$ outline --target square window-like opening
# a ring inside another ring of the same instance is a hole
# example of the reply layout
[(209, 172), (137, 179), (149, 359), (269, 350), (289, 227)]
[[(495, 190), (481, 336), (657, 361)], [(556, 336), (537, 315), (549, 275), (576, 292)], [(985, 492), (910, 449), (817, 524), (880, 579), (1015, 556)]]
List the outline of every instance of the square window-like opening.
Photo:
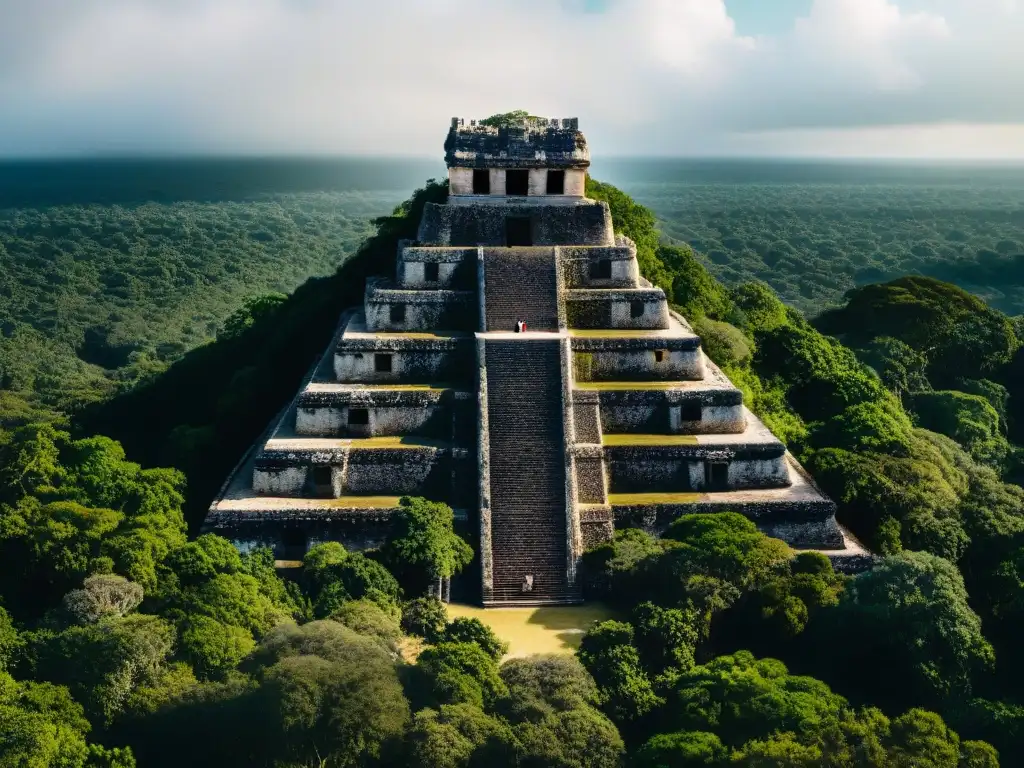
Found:
[(612, 277), (611, 263), (611, 259), (599, 259), (590, 263), (590, 276), (592, 279), (607, 280)]
[(406, 304), (394, 304), (390, 306), (389, 314), (391, 323), (404, 323), (406, 319)]
[(381, 373), (388, 373), (392, 372), (392, 355), (379, 353), (374, 355), (374, 361), (375, 371)]
[(506, 219), (506, 245), (510, 247), (519, 246), (532, 246), (533, 244), (531, 223), (529, 218), (510, 217)]
[(655, 363), (661, 363), (665, 362), (667, 351), (665, 350), (655, 350), (654, 353)]
[(529, 192), (529, 171), (524, 169), (506, 170), (506, 195), (513, 196), (527, 196)]
[(331, 466), (325, 466), (321, 465), (312, 467), (313, 484), (319, 488), (327, 486), (331, 486), (333, 482)]
[(490, 172), (486, 169), (475, 169), (473, 172), (473, 193), (483, 195), (490, 194)]
[(645, 302), (641, 300), (634, 300), (630, 302), (630, 316), (635, 319), (643, 316), (645, 312)]
[(708, 462), (707, 468), (708, 478), (708, 483), (712, 491), (723, 491), (728, 489), (728, 462)]
[(300, 550), (304, 552), (308, 542), (308, 538), (306, 533), (301, 527), (295, 526), (284, 526), (281, 531), (281, 541), (282, 545), (290, 550)]
[(369, 411), (365, 408), (348, 408), (348, 424), (352, 426), (364, 426), (369, 424)]
[(429, 262), (424, 264), (424, 278), (426, 282), (437, 282), (439, 279), (439, 264), (436, 262)]
[(549, 170), (547, 174), (547, 187), (546, 192), (550, 195), (561, 195), (565, 194), (565, 171), (559, 170)]
[(680, 420), (686, 422), (697, 422), (702, 421), (703, 413), (703, 409), (701, 403), (697, 402), (683, 403), (680, 407)]

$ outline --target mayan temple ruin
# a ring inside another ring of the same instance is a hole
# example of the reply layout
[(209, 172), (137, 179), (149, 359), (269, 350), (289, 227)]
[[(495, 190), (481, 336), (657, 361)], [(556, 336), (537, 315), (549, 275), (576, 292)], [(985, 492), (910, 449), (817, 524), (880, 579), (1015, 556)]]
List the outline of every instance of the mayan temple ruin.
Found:
[(656, 533), (684, 513), (732, 510), (796, 548), (826, 551), (840, 567), (852, 568), (865, 554), (835, 522), (835, 508), (776, 437), (744, 406), (741, 393), (706, 356), (687, 321), (670, 310), (664, 293), (640, 276), (634, 243), (614, 233), (609, 206), (584, 196), (590, 152), (576, 119), (531, 121), (499, 128), (454, 118), (445, 145), (450, 187), (447, 203), (426, 205), (415, 241), (400, 244), (394, 278), (368, 280), (363, 306), (346, 311), (324, 359), (231, 477), (211, 508), (205, 525), (243, 546), (268, 541), (299, 556), (313, 543), (335, 538), (352, 547), (378, 546), (402, 495), (415, 495), (449, 503), (476, 540), (483, 605), (570, 603), (580, 600), (576, 563), (586, 548), (611, 537), (616, 526), (639, 526)]

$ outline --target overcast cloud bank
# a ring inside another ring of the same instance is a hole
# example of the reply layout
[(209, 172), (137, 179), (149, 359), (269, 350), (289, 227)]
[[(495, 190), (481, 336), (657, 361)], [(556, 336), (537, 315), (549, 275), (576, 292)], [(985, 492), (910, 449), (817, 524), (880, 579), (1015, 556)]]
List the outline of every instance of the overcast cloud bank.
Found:
[(583, 0), (0, 0), (0, 155), (108, 152), (320, 153), (437, 154), (450, 115), (480, 116), (521, 106), (551, 116), (579, 116), (596, 153), (696, 155), (740, 154), (1024, 157), (1024, 11), (1012, 0), (815, 0), (808, 16), (794, 19), (783, 36), (740, 36), (723, 0), (607, 0), (600, 12)]

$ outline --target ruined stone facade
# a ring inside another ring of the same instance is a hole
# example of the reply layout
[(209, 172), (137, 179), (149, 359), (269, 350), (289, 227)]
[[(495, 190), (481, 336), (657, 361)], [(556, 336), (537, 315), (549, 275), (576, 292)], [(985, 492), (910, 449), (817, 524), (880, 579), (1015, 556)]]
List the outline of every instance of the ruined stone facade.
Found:
[(236, 470), (211, 508), (205, 525), (244, 546), (270, 541), (295, 558), (319, 540), (338, 539), (350, 546), (377, 546), (402, 495), (421, 495), (451, 504), (462, 523), (478, 533), (481, 597), (486, 605), (562, 603), (579, 600), (576, 566), (584, 549), (610, 537), (616, 526), (638, 526), (657, 534), (681, 514), (730, 510), (744, 513), (766, 532), (800, 549), (823, 550), (841, 568), (854, 570), (871, 557), (836, 524), (834, 507), (785, 448), (743, 404), (741, 393), (706, 356), (687, 321), (669, 310), (664, 293), (639, 276), (634, 243), (615, 234), (608, 206), (583, 194), (590, 151), (575, 119), (533, 122), (498, 129), (454, 118), (445, 146), (450, 182), (448, 203), (426, 205), (415, 242), (401, 243), (395, 279), (368, 280), (363, 306), (345, 312), (331, 347), (298, 394)]

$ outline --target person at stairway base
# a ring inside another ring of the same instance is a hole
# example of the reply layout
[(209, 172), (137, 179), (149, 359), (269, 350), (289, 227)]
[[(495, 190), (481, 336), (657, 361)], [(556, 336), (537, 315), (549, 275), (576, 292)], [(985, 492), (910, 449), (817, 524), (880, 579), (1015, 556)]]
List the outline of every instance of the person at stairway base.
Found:
[(522, 586), (523, 593), (532, 592), (533, 586), (533, 574), (529, 574), (524, 576), (524, 580)]
[(516, 324), (516, 333), (520, 333), (524, 331), (525, 327), (524, 323), (521, 319), (517, 319)]

